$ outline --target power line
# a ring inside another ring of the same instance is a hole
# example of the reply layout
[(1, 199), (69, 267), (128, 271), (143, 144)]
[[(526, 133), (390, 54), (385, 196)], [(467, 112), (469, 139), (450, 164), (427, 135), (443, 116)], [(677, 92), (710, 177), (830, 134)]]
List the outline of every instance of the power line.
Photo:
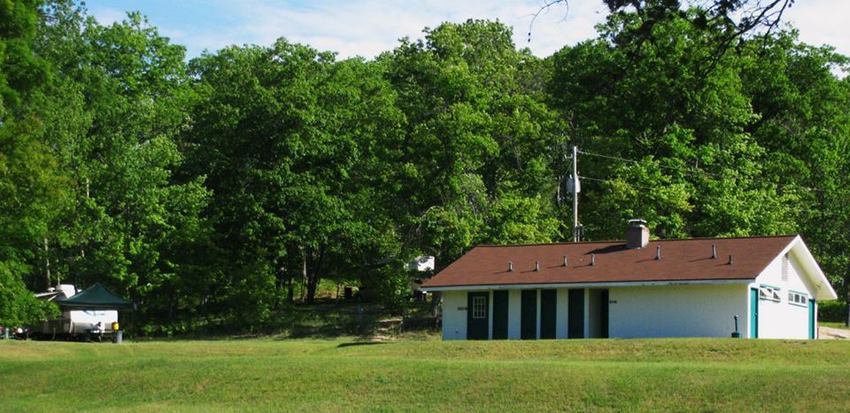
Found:
[[(640, 164), (642, 163), (642, 161), (614, 156), (595, 153), (583, 151), (579, 151), (579, 153), (590, 156), (597, 157), (631, 163)], [(663, 165), (657, 165), (661, 168), (678, 171), (683, 173), (687, 175), (696, 176), (697, 174), (691, 171), (686, 169)], [(695, 168), (698, 173), (718, 179), (725, 179), (721, 175), (708, 172), (701, 169)]]
[[(578, 177), (582, 180), (586, 180), (600, 182), (614, 183), (618, 180), (614, 179), (604, 179), (584, 176), (583, 174)], [(658, 189), (652, 187), (637, 185), (631, 183), (627, 183), (627, 185), (633, 188), (642, 189), (648, 191), (652, 191)]]

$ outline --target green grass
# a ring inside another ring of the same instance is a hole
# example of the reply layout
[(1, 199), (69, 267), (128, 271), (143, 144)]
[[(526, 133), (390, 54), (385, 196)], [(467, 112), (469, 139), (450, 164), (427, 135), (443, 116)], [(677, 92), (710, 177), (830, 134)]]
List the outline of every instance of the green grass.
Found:
[(823, 326), (833, 328), (844, 329), (848, 329), (844, 322), (820, 322), (819, 320), (818, 324), (819, 326)]
[(141, 342), (121, 345), (41, 342), (0, 342), (0, 410), (17, 411), (101, 410), (106, 411), (280, 411), (559, 411), (568, 410), (635, 411), (850, 411), (850, 343), (839, 341), (797, 341), (712, 339), (455, 342), (405, 340), (383, 344), (364, 344), (348, 339), (318, 340), (252, 340)]

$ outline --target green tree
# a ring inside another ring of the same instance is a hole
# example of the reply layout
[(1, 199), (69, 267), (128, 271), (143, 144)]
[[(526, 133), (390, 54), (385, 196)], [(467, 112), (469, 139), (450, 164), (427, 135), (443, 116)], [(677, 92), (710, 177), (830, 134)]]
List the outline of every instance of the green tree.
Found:
[(69, 202), (57, 206), (45, 243), (51, 247), (45, 259), (50, 261), (57, 278), (61, 277), (82, 287), (97, 281), (106, 283), (140, 304), (140, 312), (132, 314), (146, 329), (181, 323), (178, 314), (191, 313), (207, 295), (206, 269), (197, 264), (207, 254), (205, 243), (207, 228), (200, 214), (208, 199), (202, 178), (182, 179), (171, 172), (182, 164), (182, 155), (173, 138), (190, 122), (184, 110), (193, 97), (188, 82), (183, 47), (169, 44), (139, 13), (130, 13), (125, 21), (103, 27), (70, 2), (56, 2), (45, 8), (36, 44), (38, 52), (55, 67), (55, 76), (45, 87), (47, 92), (39, 104), (50, 111), (45, 118), (45, 141), (49, 144), (67, 183)]
[[(397, 148), (399, 167), (393, 179), (398, 187), (398, 210), (395, 218), (405, 234), (410, 234), (404, 243), (407, 250), (435, 255), (439, 266), (445, 266), (475, 243), (499, 241), (549, 241), (558, 237), (559, 227), (551, 220), (557, 213), (554, 202), (563, 139), (557, 115), (544, 104), (542, 84), (537, 77), (545, 72), (543, 64), (526, 50), (517, 50), (511, 39), (511, 30), (500, 23), (471, 20), (461, 24), (446, 23), (425, 32), (425, 39), (414, 42), (406, 39), (393, 51), (378, 58), (388, 67), (387, 76), (399, 93), (398, 104), (408, 120), (403, 147)], [(508, 209), (516, 206), (528, 207), (520, 218)]]

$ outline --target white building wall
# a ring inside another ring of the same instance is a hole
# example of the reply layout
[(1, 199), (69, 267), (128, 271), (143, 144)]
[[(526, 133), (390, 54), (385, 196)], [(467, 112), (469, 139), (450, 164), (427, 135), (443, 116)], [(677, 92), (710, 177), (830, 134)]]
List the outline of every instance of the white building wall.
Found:
[(568, 289), (562, 288), (557, 289), (557, 303), (556, 310), (557, 314), (556, 321), (556, 338), (560, 339), (564, 339), (568, 338)]
[[(784, 254), (776, 258), (756, 279), (750, 286), (757, 289), (763, 285), (779, 288), (779, 301), (759, 299), (758, 338), (769, 338), (807, 339), (809, 335), (809, 318), (808, 301), (803, 305), (792, 304), (789, 300), (789, 291), (804, 293), (808, 299), (812, 297), (814, 290), (807, 278), (803, 277), (799, 263), (793, 254), (789, 254), (787, 264), (782, 263), (786, 259)], [(783, 266), (785, 266), (786, 277), (783, 277)]]
[(521, 315), (520, 311), (521, 303), (521, 290), (513, 289), (509, 291), (508, 318), (508, 339), (521, 339)]
[[(730, 337), (734, 329), (733, 316), (738, 315), (740, 319), (747, 319), (747, 284), (727, 284), (723, 285), (681, 285), (609, 288), (609, 329), (610, 337), (630, 338), (641, 337)], [(745, 334), (746, 323), (741, 323), (738, 330)]]
[(443, 336), (443, 340), (451, 340), (466, 339), (467, 329), (467, 291), (444, 291), (442, 301), (442, 314)]

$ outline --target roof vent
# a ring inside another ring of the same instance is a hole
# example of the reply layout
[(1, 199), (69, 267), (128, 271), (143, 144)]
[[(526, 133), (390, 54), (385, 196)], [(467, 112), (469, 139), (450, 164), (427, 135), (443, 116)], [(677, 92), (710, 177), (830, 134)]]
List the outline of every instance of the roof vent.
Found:
[(714, 259), (718, 258), (717, 257), (717, 251), (716, 244), (712, 244), (712, 254), (711, 258)]
[(626, 248), (631, 249), (642, 248), (647, 246), (649, 242), (649, 230), (645, 220), (641, 219), (630, 219), (628, 222), (629, 226), (626, 232)]
[(563, 266), (566, 267), (568, 266), (568, 258), (569, 257), (565, 256), (563, 258)]
[(733, 257), (734, 256), (730, 255), (729, 254), (728, 265), (732, 265), (733, 263)]
[(660, 260), (661, 258), (661, 246), (657, 246), (656, 250), (656, 254), (655, 258), (656, 260)]
[(540, 271), (540, 266), (539, 261), (536, 261), (535, 264), (535, 269), (533, 270), (537, 271)]
[(508, 272), (513, 272), (513, 266), (512, 261), (509, 261), (508, 264)]
[(591, 254), (591, 266), (595, 266), (596, 264), (595, 254)]

